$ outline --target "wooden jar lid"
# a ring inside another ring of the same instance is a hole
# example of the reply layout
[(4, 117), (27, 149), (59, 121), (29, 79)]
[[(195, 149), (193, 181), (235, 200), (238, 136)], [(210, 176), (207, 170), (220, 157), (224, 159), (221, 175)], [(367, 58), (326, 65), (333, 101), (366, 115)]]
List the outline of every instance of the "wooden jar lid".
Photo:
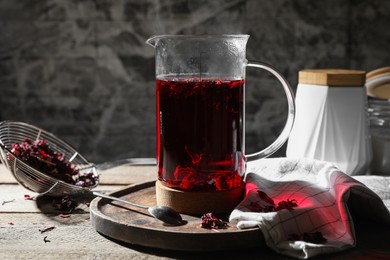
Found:
[(366, 83), (367, 91), (368, 95), (374, 98), (389, 100), (390, 98), (390, 67), (384, 67), (373, 70), (367, 73), (367, 79)]
[(367, 73), (366, 78), (367, 81), (372, 80), (372, 79), (384, 76), (386, 76), (390, 75), (390, 66), (386, 67), (384, 67), (373, 70)]
[(299, 84), (310, 84), (328, 86), (333, 86), (337, 87), (338, 86), (342, 87), (349, 86), (364, 86), (366, 77), (366, 71), (355, 70), (331, 69), (312, 69), (306, 70), (299, 71)]
[(383, 84), (374, 86), (368, 89), (368, 95), (375, 98), (380, 99), (390, 100), (390, 82), (387, 83)]

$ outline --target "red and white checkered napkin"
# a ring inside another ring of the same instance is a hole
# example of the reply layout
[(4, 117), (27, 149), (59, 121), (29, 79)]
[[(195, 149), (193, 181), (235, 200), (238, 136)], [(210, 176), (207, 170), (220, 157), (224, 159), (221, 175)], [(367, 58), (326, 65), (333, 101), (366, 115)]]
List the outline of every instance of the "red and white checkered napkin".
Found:
[[(230, 223), (235, 224), (241, 229), (259, 226), (262, 231), (267, 245), (279, 253), (303, 259), (312, 257), (316, 255), (340, 251), (355, 246), (356, 240), (353, 221), (349, 210), (357, 206), (360, 211), (368, 212), (375, 221), (383, 221), (386, 226), (390, 226), (390, 213), (380, 197), (360, 182), (340, 171), (330, 163), (308, 159), (301, 159), (274, 158), (261, 160), (255, 164), (246, 176), (246, 195), (244, 199), (230, 215)], [(253, 205), (267, 205), (260, 197), (257, 190), (265, 192), (277, 205), (279, 201), (296, 200), (297, 206), (292, 209), (284, 209), (267, 213), (253, 212)], [(306, 242), (300, 239), (304, 233), (309, 234), (320, 231), (327, 242), (318, 243)], [(390, 194), (390, 186), (387, 193)]]

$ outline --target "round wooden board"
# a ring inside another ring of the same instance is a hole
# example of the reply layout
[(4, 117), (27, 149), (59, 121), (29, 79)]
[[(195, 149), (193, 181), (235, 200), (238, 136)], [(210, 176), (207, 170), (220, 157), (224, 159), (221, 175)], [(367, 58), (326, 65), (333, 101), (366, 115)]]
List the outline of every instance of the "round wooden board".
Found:
[[(200, 227), (200, 217), (186, 215), (182, 215), (185, 224), (178, 226), (173, 226), (167, 225), (149, 215), (147, 210), (137, 208), (118, 202), (99, 198), (95, 198), (90, 205), (91, 222), (96, 231), (110, 238), (131, 244), (163, 249), (185, 251), (212, 251), (240, 249), (259, 247), (265, 246), (264, 238), (260, 229), (256, 228), (241, 230), (232, 225), (225, 229), (212, 230), (206, 229)], [(133, 185), (113, 193), (110, 195), (141, 204), (148, 205), (155, 205), (156, 201), (155, 192), (155, 181)]]

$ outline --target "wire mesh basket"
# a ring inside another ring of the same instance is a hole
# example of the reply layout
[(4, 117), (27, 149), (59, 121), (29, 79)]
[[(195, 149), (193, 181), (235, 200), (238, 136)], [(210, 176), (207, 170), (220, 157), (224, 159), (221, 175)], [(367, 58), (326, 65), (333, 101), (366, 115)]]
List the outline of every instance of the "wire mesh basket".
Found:
[[(1, 154), (0, 158), (2, 162), (6, 167), (14, 176), (21, 185), (30, 190), (41, 194), (45, 194), (53, 196), (80, 195), (90, 191), (98, 185), (98, 173), (94, 164), (88, 161), (71, 146), (54, 135), (38, 127), (21, 122), (5, 121), (0, 123), (0, 148)], [(35, 168), (19, 158), (12, 151), (12, 144), (18, 144), (23, 143), (27, 139), (32, 141), (39, 140), (45, 140), (46, 144), (55, 152), (63, 155), (66, 161), (70, 163), (78, 172), (78, 176), (72, 176), (75, 178), (88, 174), (92, 174), (96, 182), (92, 186), (84, 187), (68, 183), (58, 179), (54, 178), (46, 173)]]

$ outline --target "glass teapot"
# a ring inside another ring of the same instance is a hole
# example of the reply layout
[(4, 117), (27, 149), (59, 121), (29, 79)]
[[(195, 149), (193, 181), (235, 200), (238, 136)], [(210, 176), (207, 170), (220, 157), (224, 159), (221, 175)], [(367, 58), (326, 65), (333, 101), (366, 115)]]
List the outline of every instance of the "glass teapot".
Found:
[[(293, 125), (295, 105), (293, 93), (289, 84), (280, 73), (270, 66), (259, 62), (247, 62), (246, 57), (246, 46), (249, 35), (162, 35), (149, 38), (146, 42), (155, 48), (156, 69), (157, 149), (158, 179), (164, 186), (181, 191), (217, 191), (230, 190), (242, 186), (247, 162), (256, 160), (269, 156), (281, 147), (287, 139)], [(245, 97), (244, 92), (246, 67), (253, 67), (266, 70), (273, 74), (281, 83), (287, 96), (288, 106), (288, 116), (284, 129), (276, 140), (266, 148), (256, 153), (245, 155)]]

